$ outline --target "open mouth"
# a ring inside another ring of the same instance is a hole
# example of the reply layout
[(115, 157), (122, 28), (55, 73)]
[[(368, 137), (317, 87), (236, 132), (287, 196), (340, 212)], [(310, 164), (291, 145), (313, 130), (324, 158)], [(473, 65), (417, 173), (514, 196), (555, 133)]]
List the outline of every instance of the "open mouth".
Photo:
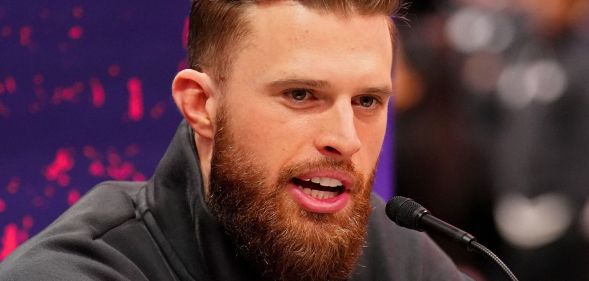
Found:
[(291, 181), (294, 185), (298, 186), (305, 194), (316, 199), (322, 200), (334, 198), (340, 195), (345, 192), (345, 188), (342, 182), (336, 179), (325, 177), (315, 177), (303, 179), (294, 177)]
[(352, 186), (353, 178), (345, 173), (337, 171), (323, 170), (325, 171), (314, 171), (291, 179), (288, 190), (291, 197), (300, 207), (307, 211), (314, 213), (336, 213), (346, 208), (351, 199), (351, 191), (348, 189)]

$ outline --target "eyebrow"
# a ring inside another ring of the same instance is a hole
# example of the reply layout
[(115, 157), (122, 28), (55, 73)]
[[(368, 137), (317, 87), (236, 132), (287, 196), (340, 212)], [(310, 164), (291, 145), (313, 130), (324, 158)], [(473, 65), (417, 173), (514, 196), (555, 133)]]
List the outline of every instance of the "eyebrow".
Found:
[(300, 79), (281, 79), (283, 80), (278, 80), (274, 81), (269, 84), (269, 87), (273, 88), (288, 87), (306, 87), (322, 89), (329, 88), (330, 84), (329, 82), (322, 80)]
[[(275, 88), (298, 87), (306, 87), (318, 89), (324, 89), (332, 87), (329, 82), (323, 80), (301, 79), (295, 79), (284, 79), (273, 81), (267, 85), (270, 88)], [(390, 86), (384, 86), (382, 87), (373, 87), (365, 88), (359, 91), (360, 93), (365, 94), (372, 94), (379, 95), (384, 97), (388, 97), (393, 95), (393, 91)]]
[(390, 87), (386, 86), (384, 87), (372, 87), (365, 89), (362, 90), (362, 93), (367, 94), (373, 94), (378, 95), (384, 97), (388, 97), (393, 96), (393, 91)]

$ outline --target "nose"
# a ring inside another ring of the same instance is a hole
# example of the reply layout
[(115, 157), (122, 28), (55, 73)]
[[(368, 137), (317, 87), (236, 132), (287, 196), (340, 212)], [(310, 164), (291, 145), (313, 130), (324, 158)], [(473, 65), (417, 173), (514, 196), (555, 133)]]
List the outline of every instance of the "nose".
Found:
[(315, 147), (324, 155), (339, 160), (348, 159), (361, 149), (361, 142), (356, 129), (354, 111), (351, 103), (343, 103), (340, 105), (335, 105), (332, 109), (325, 112), (325, 117), (318, 136), (315, 140)]

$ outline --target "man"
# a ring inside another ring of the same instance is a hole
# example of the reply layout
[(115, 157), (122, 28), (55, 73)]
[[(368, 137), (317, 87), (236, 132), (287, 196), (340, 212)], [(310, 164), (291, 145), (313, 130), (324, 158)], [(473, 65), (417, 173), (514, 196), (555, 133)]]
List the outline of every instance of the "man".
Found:
[(371, 194), (371, 183), (385, 132), (388, 102), (392, 91), (390, 74), (393, 60), (394, 26), (389, 18), (399, 3), (391, 1), (200, 1), (192, 5), (189, 41), (189, 60), (193, 69), (183, 70), (176, 77), (172, 86), (174, 100), (185, 119), (151, 180), (146, 183), (109, 182), (101, 184), (44, 231), (24, 245), (2, 264), (0, 279), (5, 280), (442, 280), (462, 280), (462, 276), (449, 259), (425, 235), (398, 228), (386, 219), (382, 201)]

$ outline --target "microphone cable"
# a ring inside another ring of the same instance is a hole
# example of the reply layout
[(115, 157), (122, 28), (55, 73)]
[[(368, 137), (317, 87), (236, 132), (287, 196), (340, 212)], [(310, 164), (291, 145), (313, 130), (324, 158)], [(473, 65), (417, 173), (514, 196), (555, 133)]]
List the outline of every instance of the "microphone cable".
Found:
[(449, 238), (454, 241), (465, 246), (467, 250), (478, 253), (486, 257), (499, 266), (502, 272), (512, 281), (519, 281), (513, 273), (505, 264), (501, 259), (490, 250), (481, 244), (477, 242), (474, 236), (456, 227), (445, 222), (430, 214), (428, 210), (413, 200), (402, 196), (394, 196), (386, 205), (386, 213), (389, 218), (398, 225), (409, 229), (434, 233), (439, 235), (445, 238)]

